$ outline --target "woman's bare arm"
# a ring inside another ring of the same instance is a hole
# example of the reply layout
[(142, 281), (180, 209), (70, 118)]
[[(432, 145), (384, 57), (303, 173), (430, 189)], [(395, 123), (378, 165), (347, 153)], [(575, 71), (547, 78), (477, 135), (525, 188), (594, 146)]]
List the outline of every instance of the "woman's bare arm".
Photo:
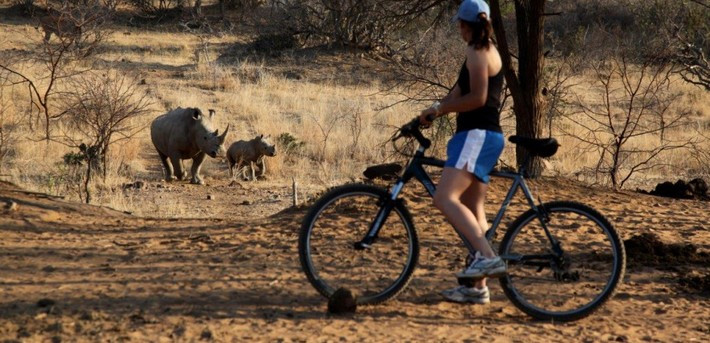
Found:
[(461, 97), (461, 90), (458, 84), (456, 84), (452, 90), (443, 98), (439, 101), (441, 102), (445, 102)]
[(457, 84), (448, 95), (442, 99), (437, 111), (434, 107), (422, 111), (420, 118), (421, 123), (428, 125), (429, 121), (427, 116), (431, 114), (435, 114), (439, 116), (445, 115), (451, 112), (466, 112), (484, 106), (487, 98), (488, 80), (488, 61), (484, 51), (478, 51), (472, 48), (468, 48), (466, 54), (467, 57), (466, 66), (469, 72), (470, 93), (462, 96), (460, 87)]
[(459, 97), (450, 97), (455, 91), (450, 92), (442, 101), (439, 110), (440, 114), (452, 112), (463, 112), (472, 110), (484, 106), (487, 97), (488, 81), (488, 61), (484, 51), (476, 50), (470, 47), (467, 51), (467, 60), (466, 65), (469, 72), (470, 93), (460, 96), (460, 88), (457, 86)]

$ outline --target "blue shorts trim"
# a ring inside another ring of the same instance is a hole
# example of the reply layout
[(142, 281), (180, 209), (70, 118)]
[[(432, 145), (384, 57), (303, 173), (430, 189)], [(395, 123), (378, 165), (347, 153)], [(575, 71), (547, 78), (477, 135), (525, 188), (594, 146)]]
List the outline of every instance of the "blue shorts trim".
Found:
[(504, 143), (504, 138), (502, 133), (477, 129), (457, 133), (451, 138), (447, 145), (447, 159), (445, 166), (467, 171), (471, 173), (483, 183), (488, 183), (490, 180), (489, 175), (503, 151)]

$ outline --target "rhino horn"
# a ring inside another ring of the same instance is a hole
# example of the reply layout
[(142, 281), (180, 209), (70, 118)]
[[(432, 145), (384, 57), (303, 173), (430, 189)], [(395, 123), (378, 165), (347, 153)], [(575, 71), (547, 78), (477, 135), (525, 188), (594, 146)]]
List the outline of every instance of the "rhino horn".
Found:
[(224, 132), (221, 136), (219, 136), (220, 141), (223, 142), (226, 140), (226, 136), (229, 130), (230, 126), (229, 124), (228, 124)]

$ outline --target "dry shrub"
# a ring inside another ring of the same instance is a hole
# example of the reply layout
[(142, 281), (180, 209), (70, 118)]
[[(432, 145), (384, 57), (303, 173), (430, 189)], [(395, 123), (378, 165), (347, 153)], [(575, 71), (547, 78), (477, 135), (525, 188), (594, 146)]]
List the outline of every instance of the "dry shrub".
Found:
[[(13, 156), (15, 145), (20, 138), (20, 128), (22, 116), (17, 113), (15, 108), (11, 105), (10, 101), (4, 92), (0, 92), (0, 173), (2, 173), (5, 165), (6, 158)], [(4, 85), (0, 85), (0, 89), (4, 89)]]
[(373, 49), (390, 45), (399, 38), (409, 33), (413, 35), (423, 26), (428, 27), (433, 24), (448, 20), (455, 4), (447, 0), (425, 0), (412, 2), (367, 0), (280, 0), (276, 8), (281, 10), (283, 18), (289, 18), (287, 30), (302, 35), (316, 44), (325, 43), (335, 43), (361, 49)]
[(607, 184), (616, 189), (622, 188), (629, 181), (634, 179), (637, 172), (647, 176), (651, 173), (678, 172), (687, 168), (689, 154), (708, 142), (701, 137), (690, 107), (680, 101), (683, 94), (670, 66), (654, 60), (641, 64), (632, 64), (623, 56), (612, 56), (593, 65), (588, 76), (594, 83), (581, 83), (573, 89), (575, 99), (564, 119), (556, 126), (566, 136), (561, 139), (561, 143), (572, 148), (557, 158), (569, 159), (575, 174), (595, 183)]
[(101, 161), (101, 168), (106, 178), (110, 148), (117, 143), (131, 138), (146, 127), (145, 122), (142, 118), (149, 110), (152, 105), (147, 93), (138, 90), (138, 81), (132, 77), (111, 71), (99, 73), (90, 73), (79, 76), (72, 84), (74, 91), (65, 95), (65, 104), (68, 115), (65, 121), (65, 127), (63, 139), (70, 146), (77, 147), (82, 144), (97, 148), (98, 157)]

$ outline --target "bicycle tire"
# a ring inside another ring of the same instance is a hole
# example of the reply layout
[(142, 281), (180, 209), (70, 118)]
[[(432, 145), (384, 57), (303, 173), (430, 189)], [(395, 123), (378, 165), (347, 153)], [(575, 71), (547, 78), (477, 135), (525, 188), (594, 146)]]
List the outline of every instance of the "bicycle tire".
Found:
[[(613, 226), (602, 214), (590, 207), (580, 203), (567, 201), (555, 201), (543, 205), (547, 213), (552, 217), (560, 213), (575, 213), (580, 216), (584, 216), (596, 223), (606, 235), (614, 257), (611, 274), (601, 293), (590, 302), (581, 307), (572, 310), (562, 311), (551, 311), (531, 304), (517, 289), (510, 273), (498, 279), (505, 294), (516, 307), (525, 313), (537, 319), (566, 322), (578, 320), (587, 317), (602, 307), (613, 295), (616, 291), (619, 283), (623, 278), (626, 266), (626, 256), (624, 247), (620, 238)], [(535, 211), (531, 209), (519, 216), (514, 222), (510, 224), (499, 247), (499, 254), (503, 256), (509, 254), (515, 239), (524, 228), (538, 217)], [(551, 287), (546, 290), (550, 292)], [(588, 241), (587, 245), (592, 245)]]
[[(303, 219), (299, 235), (299, 243), (298, 248), (300, 262), (303, 270), (312, 286), (323, 296), (329, 298), (338, 287), (330, 284), (320, 276), (317, 269), (313, 264), (311, 245), (311, 236), (314, 230), (314, 226), (324, 211), (337, 200), (358, 195), (366, 195), (377, 201), (379, 207), (383, 201), (389, 199), (391, 193), (381, 188), (364, 184), (349, 184), (332, 189), (317, 200)], [(380, 303), (390, 299), (401, 293), (410, 281), (419, 257), (419, 246), (418, 237), (410, 213), (401, 201), (397, 201), (389, 217), (398, 216), (406, 230), (406, 234), (409, 239), (408, 246), (409, 253), (404, 267), (392, 284), (380, 291), (373, 294), (359, 294), (356, 301), (360, 305), (368, 305)], [(377, 246), (378, 242), (374, 242), (373, 246)]]

